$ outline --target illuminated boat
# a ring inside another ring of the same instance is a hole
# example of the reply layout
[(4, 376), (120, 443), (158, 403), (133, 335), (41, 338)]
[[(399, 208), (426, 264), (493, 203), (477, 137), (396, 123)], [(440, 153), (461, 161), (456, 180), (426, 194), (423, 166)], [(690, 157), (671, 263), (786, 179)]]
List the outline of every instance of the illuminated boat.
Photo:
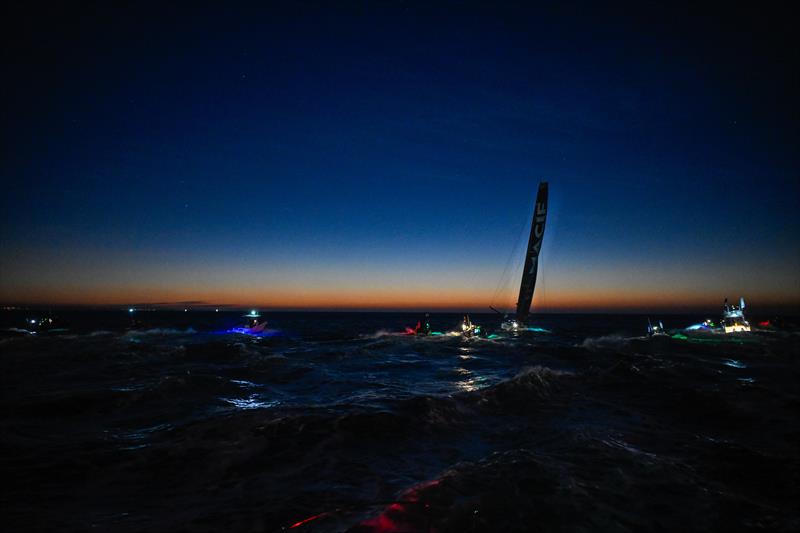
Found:
[(745, 308), (745, 302), (743, 297), (740, 297), (740, 301), (739, 305), (729, 304), (726, 297), (723, 307), (722, 324), (725, 333), (746, 332), (752, 331), (749, 323), (745, 318), (743, 312)]
[(31, 334), (59, 333), (67, 331), (69, 330), (56, 320), (49, 316), (39, 318), (29, 318), (25, 320), (25, 328), (17, 330), (19, 331)]
[(465, 315), (461, 325), (461, 332), (463, 336), (468, 338), (475, 337), (484, 336), (485, 332), (482, 327), (473, 323), (470, 318), (469, 315)]
[(669, 335), (666, 332), (662, 322), (660, 321), (656, 324), (652, 324), (648, 317), (648, 326), (647, 328), (648, 336), (665, 336)]
[(542, 244), (547, 212), (548, 196), (548, 183), (543, 181), (539, 185), (531, 227), (525, 262), (521, 280), (516, 310), (514, 317), (505, 319), (500, 326), (503, 330), (512, 332), (525, 331), (544, 331), (539, 328), (529, 328), (525, 324), (529, 316), (538, 272), (539, 255)]
[(259, 321), (261, 315), (255, 310), (251, 310), (250, 313), (243, 315), (243, 317), (248, 319), (248, 321), (245, 325), (231, 329), (230, 332), (253, 335), (264, 334), (267, 330), (267, 320)]
[(703, 321), (703, 322), (689, 326), (684, 331), (714, 331), (717, 327), (715, 323), (711, 319), (707, 319)]
[(426, 336), (431, 335), (437, 333), (432, 331), (430, 324), (429, 318), (429, 314), (427, 312), (424, 318), (418, 321), (415, 327), (406, 327), (404, 333), (407, 335)]

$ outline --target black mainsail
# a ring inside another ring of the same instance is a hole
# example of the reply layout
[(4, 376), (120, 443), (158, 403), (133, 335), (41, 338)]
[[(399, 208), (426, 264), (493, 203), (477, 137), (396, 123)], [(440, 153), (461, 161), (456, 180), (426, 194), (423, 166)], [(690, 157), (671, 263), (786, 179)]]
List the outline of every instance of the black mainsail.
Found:
[(547, 209), (548, 193), (548, 183), (542, 181), (539, 185), (528, 245), (517, 305), (516, 318), (518, 322), (525, 323), (529, 315), (538, 271), (538, 260), (544, 233)]

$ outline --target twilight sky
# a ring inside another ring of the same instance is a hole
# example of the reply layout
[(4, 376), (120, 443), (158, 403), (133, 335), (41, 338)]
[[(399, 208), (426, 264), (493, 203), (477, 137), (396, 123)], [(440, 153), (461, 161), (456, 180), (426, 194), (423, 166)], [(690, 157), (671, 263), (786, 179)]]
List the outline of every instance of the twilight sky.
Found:
[(774, 6), (734, 12), (642, 2), (606, 6), (548, 3), (536, 8), (457, 3), (337, 3), (279, 2), (260, 7), (72, 5), (5, 9), (3, 102), (4, 143), (0, 205), (0, 303), (111, 304), (193, 301), (278, 308), (473, 309), (513, 305), (538, 181), (550, 181), (550, 206), (533, 310), (717, 309), (725, 297), (746, 296), (752, 308), (800, 309), (800, 161), (798, 157), (798, 40), (789, 14)]

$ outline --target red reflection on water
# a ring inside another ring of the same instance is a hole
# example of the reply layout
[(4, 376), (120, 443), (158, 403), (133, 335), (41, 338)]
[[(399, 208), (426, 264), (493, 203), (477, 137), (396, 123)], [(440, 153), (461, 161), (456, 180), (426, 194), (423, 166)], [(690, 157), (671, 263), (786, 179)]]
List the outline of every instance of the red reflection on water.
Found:
[(429, 513), (430, 505), (420, 501), (420, 491), (439, 485), (440, 480), (433, 480), (417, 486), (411, 489), (402, 495), (401, 500), (390, 504), (377, 517), (364, 521), (360, 524), (360, 528), (367, 528), (373, 533), (435, 533), (436, 530), (431, 527)]
[[(389, 504), (377, 517), (366, 520), (359, 524), (358, 532), (385, 533), (436, 533), (435, 529), (430, 526), (430, 504), (420, 501), (420, 491), (439, 485), (440, 480), (433, 480), (414, 487), (403, 494), (400, 500)], [(330, 511), (308, 517), (291, 525), (289, 529), (297, 528), (323, 516), (331, 514)], [(340, 512), (340, 508), (332, 512)]]
[(319, 514), (311, 516), (293, 524), (288, 528), (291, 529), (296, 528), (314, 520), (327, 514), (329, 513), (324, 512)]

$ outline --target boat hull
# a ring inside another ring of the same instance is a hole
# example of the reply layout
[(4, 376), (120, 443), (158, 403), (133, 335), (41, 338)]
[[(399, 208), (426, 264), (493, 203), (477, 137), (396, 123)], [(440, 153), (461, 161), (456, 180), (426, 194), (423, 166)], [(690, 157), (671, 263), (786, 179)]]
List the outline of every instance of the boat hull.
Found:
[(728, 325), (724, 326), (724, 333), (750, 332), (751, 330), (750, 324), (735, 324), (733, 325)]

